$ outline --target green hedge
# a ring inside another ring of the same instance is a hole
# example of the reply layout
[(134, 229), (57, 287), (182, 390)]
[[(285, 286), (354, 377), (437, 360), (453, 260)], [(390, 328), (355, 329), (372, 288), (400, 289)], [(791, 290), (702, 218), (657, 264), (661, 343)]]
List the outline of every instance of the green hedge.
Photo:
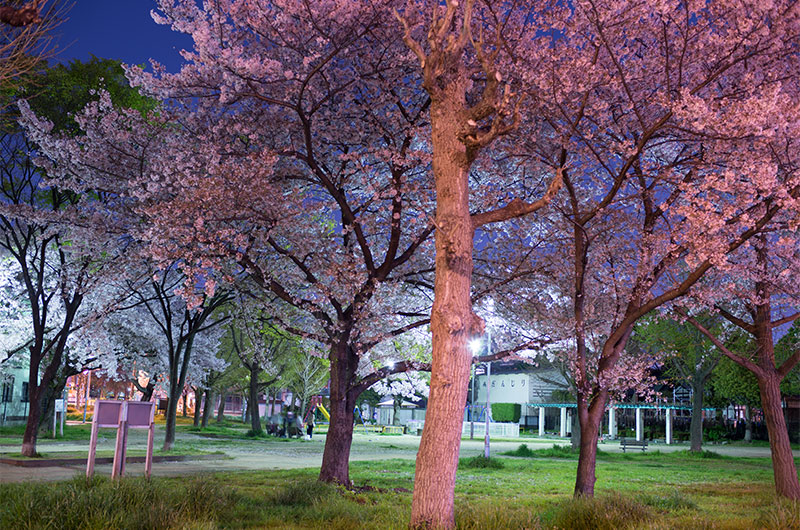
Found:
[(492, 417), (495, 422), (509, 422), (518, 423), (521, 416), (521, 405), (517, 403), (491, 403), (492, 411)]

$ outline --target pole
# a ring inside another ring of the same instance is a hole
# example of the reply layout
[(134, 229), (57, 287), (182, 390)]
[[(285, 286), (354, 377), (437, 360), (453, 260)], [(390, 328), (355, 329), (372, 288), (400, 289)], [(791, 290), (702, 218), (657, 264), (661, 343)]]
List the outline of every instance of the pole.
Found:
[[(489, 431), (490, 403), (491, 373), (491, 360), (487, 364), (487, 382), (486, 405), (485, 432), (485, 440), (484, 455), (486, 459), (490, 459), (490, 436)], [(489, 331), (487, 329), (487, 356), (491, 356), (491, 336)]]
[(474, 439), (474, 417), (475, 395), (475, 364), (473, 361), (472, 366), (472, 386), (470, 404), (470, 410), (469, 414), (471, 423), (470, 430), (470, 440)]
[(85, 398), (84, 406), (83, 419), (82, 423), (86, 424), (87, 408), (90, 395), (91, 377), (92, 372), (90, 369), (88, 373), (87, 380)]

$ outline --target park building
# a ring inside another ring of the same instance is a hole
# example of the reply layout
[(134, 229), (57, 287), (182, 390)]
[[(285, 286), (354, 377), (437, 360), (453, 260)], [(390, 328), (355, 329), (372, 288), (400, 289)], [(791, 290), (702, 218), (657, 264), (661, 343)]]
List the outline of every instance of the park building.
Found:
[(14, 366), (4, 367), (4, 369), (0, 374), (0, 387), (3, 391), (0, 395), (0, 426), (12, 425), (24, 423), (27, 419), (29, 407), (29, 396), (28, 367), (24, 365), (22, 366)]

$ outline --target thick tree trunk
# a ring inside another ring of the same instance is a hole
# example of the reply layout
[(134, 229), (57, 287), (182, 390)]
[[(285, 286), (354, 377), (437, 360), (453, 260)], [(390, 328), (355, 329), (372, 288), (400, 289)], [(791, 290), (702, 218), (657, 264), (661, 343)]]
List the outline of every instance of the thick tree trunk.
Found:
[(580, 425), (580, 450), (575, 483), (574, 496), (593, 497), (596, 478), (595, 474), (598, 436), (605, 409), (605, 404), (607, 400), (607, 392), (603, 390), (595, 399), (588, 403), (579, 396), (577, 408), (577, 414)]
[(203, 395), (205, 392), (201, 389), (195, 391), (195, 405), (193, 421), (193, 426), (198, 427), (200, 423), (201, 413), (201, 406)]
[(176, 420), (177, 416), (177, 406), (180, 396), (180, 389), (170, 389), (168, 401), (165, 417), (166, 422), (165, 427), (165, 439), (162, 451), (170, 451), (174, 445)]
[(776, 372), (763, 377), (759, 377), (758, 382), (764, 415), (769, 437), (776, 492), (781, 496), (794, 500), (800, 500), (800, 485), (794, 461), (786, 424), (782, 408), (780, 389), (780, 377)]
[(692, 408), (690, 428), (690, 452), (702, 452), (703, 430), (703, 413), (702, 409), (704, 388), (704, 382), (700, 381), (695, 376), (695, 380), (692, 385), (693, 392), (692, 401)]
[(33, 397), (31, 392), (29, 395), (29, 402), (28, 417), (25, 432), (24, 430), (21, 452), (23, 456), (29, 457), (33, 457), (37, 456), (36, 447), (39, 429), (39, 422), (41, 415), (41, 403), (37, 396)]
[(431, 314), (432, 346), (432, 369), (426, 421), (417, 457), (411, 520), (412, 527), (454, 528), (454, 491), (461, 439), (463, 414), (466, 401), (471, 359), (467, 344), (471, 337), (482, 333), (482, 323), (473, 313), (470, 297), (473, 262), (473, 230), (469, 206), (468, 174), (471, 163), (464, 144), (458, 139), (460, 125), (458, 120), (465, 105), (461, 76), (453, 76), (450, 84), (439, 97), (433, 99), (431, 106), (433, 165), (437, 198), (436, 214), (434, 303)]
[(250, 417), (251, 429), (254, 433), (258, 433), (262, 431), (258, 405), (258, 380), (260, 369), (256, 362), (251, 365), (250, 372), (248, 407), (250, 413)]
[(188, 390), (184, 389), (182, 396), (182, 415), (185, 419), (188, 415)]
[(205, 390), (205, 398), (203, 410), (201, 428), (206, 428), (213, 411), (214, 395), (212, 390), (213, 389), (209, 388)]
[(349, 389), (355, 375), (358, 363), (358, 358), (344, 340), (332, 347), (330, 355), (331, 364), (330, 369), (330, 400), (331, 404), (330, 417), (330, 423), (323, 454), (323, 459), (319, 477), (319, 481), (350, 485), (349, 472), (349, 456), (351, 448), (353, 432), (355, 402), (357, 397)]
[(224, 419), (224, 412), (226, 401), (227, 395), (224, 391), (220, 396), (220, 401), (218, 406), (217, 415), (217, 420), (216, 418), (217, 423), (222, 423)]

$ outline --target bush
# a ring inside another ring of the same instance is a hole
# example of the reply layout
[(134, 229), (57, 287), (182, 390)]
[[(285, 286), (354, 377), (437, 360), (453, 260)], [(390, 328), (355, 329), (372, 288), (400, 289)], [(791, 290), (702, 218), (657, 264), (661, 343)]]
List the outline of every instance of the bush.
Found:
[(616, 494), (607, 497), (589, 498), (581, 497), (572, 499), (560, 505), (555, 511), (552, 521), (554, 527), (559, 528), (581, 530), (615, 530), (625, 528), (639, 528), (646, 521), (654, 516), (648, 507)]
[(491, 403), (492, 411), (492, 416), (496, 422), (507, 422), (518, 423), (521, 416), (521, 405), (517, 403)]
[[(554, 444), (551, 448), (532, 450), (528, 448), (526, 444), (522, 444), (515, 450), (502, 453), (504, 455), (510, 456), (527, 457), (552, 458), (573, 459), (577, 459), (579, 455), (579, 448), (574, 448), (570, 445), (564, 445)], [(602, 450), (598, 450), (597, 453), (598, 456), (605, 454)]]
[(459, 462), (459, 468), (484, 469), (500, 469), (504, 468), (504, 464), (498, 459), (487, 458), (482, 455), (461, 459)]
[(501, 454), (510, 456), (525, 457), (533, 457), (536, 453), (532, 450), (528, 448), (527, 444), (521, 444), (516, 450), (508, 451)]

